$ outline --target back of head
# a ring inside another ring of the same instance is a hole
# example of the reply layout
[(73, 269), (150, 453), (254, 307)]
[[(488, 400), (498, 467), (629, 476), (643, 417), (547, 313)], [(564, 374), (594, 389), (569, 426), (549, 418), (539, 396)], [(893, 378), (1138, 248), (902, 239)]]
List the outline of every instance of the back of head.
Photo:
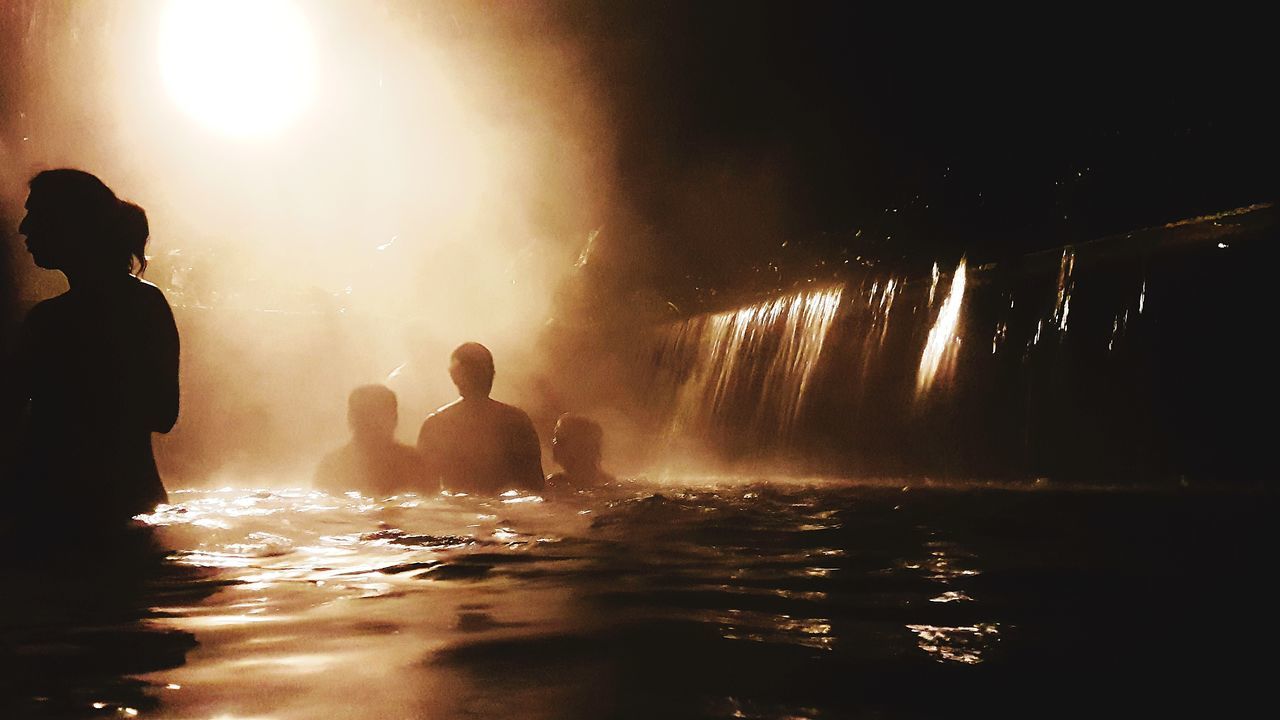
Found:
[(602, 455), (603, 430), (599, 423), (585, 417), (565, 413), (557, 421), (552, 442), (554, 459), (568, 470), (597, 467), (600, 462)]
[(75, 245), (72, 249), (85, 264), (106, 269), (143, 272), (146, 266), (145, 246), (149, 235), (149, 226), (144, 209), (135, 204), (121, 200), (97, 177), (85, 171), (74, 169), (58, 169), (39, 172), (29, 183), (32, 200), (58, 227), (58, 231)]
[(467, 342), (455, 349), (451, 356), (450, 375), (462, 398), (481, 397), (488, 397), (491, 391), (495, 374), (494, 361), (491, 353), (484, 345), (474, 342)]
[(352, 391), (348, 400), (348, 421), (353, 434), (358, 440), (381, 439), (393, 438), (398, 419), (398, 405), (395, 393), (384, 385), (362, 385)]

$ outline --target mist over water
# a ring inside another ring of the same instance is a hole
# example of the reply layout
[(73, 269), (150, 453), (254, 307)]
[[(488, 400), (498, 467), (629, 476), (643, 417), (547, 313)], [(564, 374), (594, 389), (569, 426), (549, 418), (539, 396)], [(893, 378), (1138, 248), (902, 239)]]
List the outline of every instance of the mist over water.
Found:
[[(742, 421), (763, 433), (788, 434), (798, 416), (828, 332), (841, 301), (841, 288), (798, 293), (710, 316), (697, 316), (664, 329), (660, 362), (669, 366), (670, 382), (676, 385), (670, 424), (665, 431), (671, 441), (708, 437), (719, 423)], [(733, 398), (752, 397), (754, 409), (728, 405)]]
[[(293, 485), (309, 477), (317, 457), (345, 439), (344, 397), (357, 384), (385, 383), (400, 395), (400, 438), (409, 441), (423, 416), (455, 396), (445, 372), (448, 350), (467, 339), (486, 343), (498, 357), (495, 396), (527, 408), (545, 441), (557, 415), (571, 410), (604, 422), (607, 459), (624, 472), (660, 471), (664, 465), (717, 473), (735, 456), (799, 472), (1035, 477), (1057, 475), (1071, 454), (1060, 428), (1094, 410), (1071, 408), (1063, 377), (1103, 392), (1088, 378), (1105, 365), (1132, 379), (1158, 346), (1196, 356), (1171, 340), (1202, 311), (1174, 297), (1171, 287), (1224, 286), (1202, 307), (1257, 306), (1246, 284), (1230, 284), (1230, 269), (1261, 255), (1257, 241), (1219, 250), (1208, 237), (1244, 225), (1250, 239), (1274, 227), (1266, 209), (1148, 231), (1134, 242), (1111, 238), (1127, 259), (1091, 272), (1076, 247), (1054, 250), (1048, 279), (1043, 256), (966, 256), (951, 250), (923, 264), (897, 261), (887, 239), (867, 241), (867, 252), (787, 241), (787, 174), (712, 172), (691, 160), (677, 194), (698, 206), (659, 226), (615, 155), (616, 133), (645, 134), (618, 116), (618, 87), (602, 86), (601, 48), (616, 50), (626, 36), (588, 39), (592, 14), (530, 2), (495, 10), (470, 3), (388, 3), (370, 5), (265, 3), (254, 21), (282, 23), (281, 39), (298, 46), (279, 74), (298, 80), (278, 102), (262, 100), (272, 73), (241, 73), (256, 102), (205, 105), (208, 69), (183, 56), (176, 29), (192, 24), (167, 3), (15, 4), (2, 21), (7, 44), (2, 127), (4, 214), (15, 225), (28, 176), (40, 167), (87, 166), (148, 211), (152, 227), (149, 274), (173, 303), (184, 343), (182, 416), (174, 432), (157, 440), (161, 472), (174, 483)], [(1193, 419), (1134, 438), (1159, 403), (1137, 380), (1119, 444), (1141, 449), (1126, 467), (1141, 469), (1200, 424)], [(31, 303), (61, 291), (58, 274), (36, 271), (17, 241), (6, 244), (12, 275), (10, 323)], [(1189, 278), (1189, 247), (1217, 250), (1205, 278)], [(1197, 460), (1153, 468), (1151, 475), (1177, 478)], [(1106, 465), (1105, 431), (1098, 431), (1092, 465)], [(247, 52), (276, 47), (254, 35), (242, 39)], [(1159, 331), (1147, 310), (1164, 293)], [(966, 408), (980, 408), (981, 421), (957, 423)], [(1078, 289), (1122, 275), (1098, 294)], [(706, 238), (676, 252), (680, 237)], [(273, 107), (289, 122), (266, 122)]]
[[(27, 179), (41, 168), (87, 167), (147, 210), (152, 231), (147, 279), (162, 287), (174, 308), (184, 340), (184, 422), (161, 446), (162, 469), (169, 477), (200, 481), (238, 474), (307, 473), (312, 458), (345, 437), (344, 397), (356, 385), (383, 381), (399, 393), (407, 438), (425, 414), (454, 397), (445, 369), (449, 350), (465, 340), (485, 342), (499, 356), (497, 393), (509, 401), (537, 402), (535, 340), (553, 309), (554, 295), (609, 203), (609, 138), (574, 46), (557, 40), (551, 16), (537, 5), (492, 12), (475, 3), (231, 3), (212, 13), (199, 3), (19, 4), (5, 12), (5, 107), (0, 138), (6, 225), (17, 227)], [(34, 270), (18, 238), (6, 244), (24, 307), (59, 291), (60, 276)], [(189, 36), (236, 46), (244, 64), (210, 68)]]

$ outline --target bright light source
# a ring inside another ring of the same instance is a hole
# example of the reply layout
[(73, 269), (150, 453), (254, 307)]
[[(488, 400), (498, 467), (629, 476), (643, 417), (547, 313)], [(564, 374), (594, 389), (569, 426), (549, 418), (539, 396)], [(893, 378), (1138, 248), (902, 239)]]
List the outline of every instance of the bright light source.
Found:
[(288, 0), (171, 0), (165, 9), (159, 37), (159, 57), (165, 85), (177, 104), (197, 121), (216, 131), (235, 136), (268, 135), (288, 125), (309, 102), (315, 83), (315, 50), (306, 20), (299, 8)]

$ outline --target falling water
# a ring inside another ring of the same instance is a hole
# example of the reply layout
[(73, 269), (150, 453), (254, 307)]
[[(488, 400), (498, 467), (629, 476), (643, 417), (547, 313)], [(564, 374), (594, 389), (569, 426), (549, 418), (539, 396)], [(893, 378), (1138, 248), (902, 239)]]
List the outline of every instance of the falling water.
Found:
[[(1243, 442), (1252, 426), (1242, 418), (1234, 430), (1207, 422), (1249, 391), (1229, 385), (1244, 354), (1225, 356), (1185, 329), (1193, 326), (1224, 343), (1236, 342), (1264, 291), (1237, 278), (1269, 267), (1277, 216), (1273, 206), (1252, 207), (995, 262), (924, 265), (914, 276), (907, 267), (841, 272), (839, 289), (799, 292), (725, 312), (692, 317), (658, 330), (658, 351), (648, 354), (653, 435), (661, 439), (664, 468), (702, 464), (704, 449), (725, 460), (780, 460), (789, 468), (866, 467), (878, 471), (1092, 475), (1114, 467), (1118, 476), (1168, 473), (1164, 458), (1179, 457), (1217, 468), (1221, 455), (1186, 440), (1212, 436), (1235, 457), (1250, 458), (1267, 445)], [(1161, 415), (1162, 403), (1184, 391), (1174, 379), (1204, 372), (1205, 367), (1218, 368), (1222, 388), (1196, 399), (1205, 412), (1179, 409), (1176, 423)], [(1169, 291), (1195, 285), (1216, 290), (1192, 295)], [(1155, 357), (1180, 369), (1152, 373)], [(1065, 427), (1088, 427), (1090, 434), (1064, 433)]]
[[(916, 381), (916, 390), (918, 395), (927, 392), (941, 376), (947, 376), (953, 371), (960, 339), (957, 334), (964, 298), (966, 282), (966, 261), (962, 259), (954, 272), (949, 292), (928, 335), (927, 341), (920, 360)], [(936, 264), (934, 285), (936, 286)]]
[(754, 410), (755, 422), (783, 434), (794, 425), (840, 303), (843, 288), (835, 287), (795, 293), (733, 310), (690, 318), (668, 329), (668, 348), (679, 354), (692, 354), (691, 364), (679, 382), (670, 429), (674, 434), (715, 426), (725, 421), (726, 405), (735, 387), (748, 386), (758, 389)]
[(1058, 274), (1056, 302), (1054, 308), (1052, 320), (1061, 332), (1066, 332), (1070, 309), (1071, 295), (1074, 285), (1075, 253), (1069, 249), (1064, 249)]

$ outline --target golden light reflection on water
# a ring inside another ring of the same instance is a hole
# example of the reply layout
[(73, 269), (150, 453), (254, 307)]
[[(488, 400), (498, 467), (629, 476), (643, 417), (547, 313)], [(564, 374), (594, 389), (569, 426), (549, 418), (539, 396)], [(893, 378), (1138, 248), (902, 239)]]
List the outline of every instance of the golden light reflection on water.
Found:
[(825, 618), (799, 618), (788, 615), (736, 609), (730, 609), (714, 618), (720, 625), (721, 636), (729, 640), (740, 640), (754, 642), (767, 642), (794, 645), (825, 650), (830, 650), (836, 641), (830, 620)]
[(983, 661), (983, 654), (991, 643), (999, 639), (999, 625), (995, 623), (979, 623), (971, 625), (950, 627), (918, 624), (907, 625), (908, 629), (917, 635), (919, 648), (941, 662), (954, 662), (966, 664), (976, 664)]
[[(458, 608), (471, 607), (493, 622), (465, 625), (466, 637), (515, 636), (558, 628), (573, 616), (564, 606), (565, 589), (554, 587), (524, 587), (517, 602), (494, 603), (492, 583), (503, 584), (503, 566), (490, 567), (496, 560), (470, 561), (473, 553), (513, 555), (562, 538), (549, 527), (526, 533), (530, 511), (546, 517), (542, 502), (504, 503), (522, 494), (488, 500), (405, 495), (376, 499), (357, 494), (334, 496), (302, 490), (223, 490), (174, 492), (177, 502), (143, 518), (167, 537), (176, 563), (215, 570), (222, 589), (207, 602), (153, 608), (163, 626), (195, 633), (202, 648), (189, 664), (147, 677), (154, 687), (185, 687), (166, 701), (167, 717), (311, 717), (322, 707), (327, 716), (399, 716), (419, 705), (425, 692), (446, 717), (453, 694), (433, 691), (437, 683), (452, 682), (423, 662), (459, 635)], [(580, 526), (587, 522), (567, 507), (555, 526)], [(485, 590), (468, 578), (494, 577)], [(252, 692), (245, 691), (244, 678), (252, 676)], [(455, 569), (453, 574), (428, 571), (442, 568)]]
[[(896, 653), (924, 653), (940, 662), (969, 665), (984, 661), (1002, 629), (966, 585), (979, 571), (977, 558), (951, 538), (929, 529), (905, 546), (906, 559), (876, 558), (881, 548), (843, 544), (847, 533), (859, 533), (847, 501), (832, 502), (820, 493), (728, 484), (722, 479), (679, 489), (643, 487), (582, 507), (556, 502), (503, 503), (504, 498), (326, 496), (305, 491), (223, 490), (173, 493), (183, 501), (149, 516), (150, 523), (170, 536), (174, 562), (206, 568), (219, 589), (210, 598), (172, 600), (152, 609), (159, 626), (194, 633), (199, 644), (185, 665), (145, 676), (154, 693), (175, 684), (183, 690), (165, 694), (164, 716), (304, 718), (323, 707), (330, 716), (462, 716), (464, 708), (512, 706), (502, 665), (550, 654), (550, 663), (577, 658), (585, 646), (612, 644), (619, 623), (668, 621), (704, 627), (723, 654), (783, 658), (804, 650), (810, 658), (834, 658), (857, 649), (867, 618), (848, 614), (849, 606), (871, 609), (871, 620), (894, 608), (879, 636)], [(480, 665), (481, 675), (463, 679), (440, 659), (456, 651)], [(606, 598), (620, 599), (625, 610), (598, 614)], [(733, 541), (706, 542), (704, 532), (729, 533)], [(890, 503), (899, 502), (899, 483), (886, 484)], [(197, 526), (198, 520), (217, 520), (224, 528)]]
[[(918, 573), (928, 580), (941, 586), (942, 591), (927, 599), (931, 604), (948, 606), (961, 605), (976, 605), (977, 601), (965, 586), (969, 579), (981, 574), (976, 557), (953, 541), (932, 534), (923, 544), (924, 558), (913, 561), (900, 561), (899, 568)], [(917, 647), (941, 662), (952, 662), (972, 665), (982, 662), (992, 643), (999, 640), (999, 623), (980, 622), (967, 625), (939, 625), (924, 623), (912, 623), (905, 627), (917, 636)]]

